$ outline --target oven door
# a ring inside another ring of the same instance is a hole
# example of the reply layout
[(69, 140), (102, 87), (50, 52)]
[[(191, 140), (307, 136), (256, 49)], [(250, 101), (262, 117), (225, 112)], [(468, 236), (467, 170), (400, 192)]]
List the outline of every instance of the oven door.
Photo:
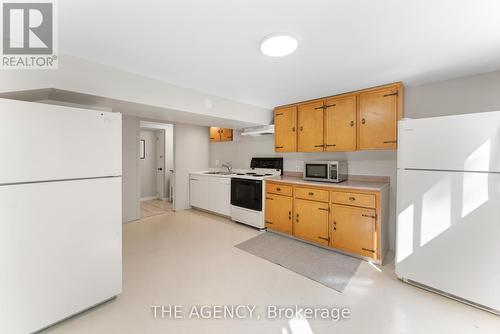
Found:
[(329, 168), (328, 164), (324, 163), (307, 163), (305, 164), (305, 168), (304, 175), (305, 173), (305, 178), (310, 179), (316, 179), (320, 180), (321, 179), (328, 180), (329, 178), (329, 172), (328, 168)]
[(231, 205), (232, 205), (257, 211), (262, 211), (262, 180), (250, 180), (246, 179), (232, 178), (231, 181)]

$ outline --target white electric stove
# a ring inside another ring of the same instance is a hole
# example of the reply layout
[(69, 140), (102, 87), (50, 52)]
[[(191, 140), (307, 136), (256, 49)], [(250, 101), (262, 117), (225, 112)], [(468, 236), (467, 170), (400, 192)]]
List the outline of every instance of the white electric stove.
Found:
[(273, 157), (269, 158), (252, 158), (250, 170), (241, 170), (231, 177), (231, 216), (232, 220), (252, 226), (261, 229), (265, 229), (264, 213), (265, 199), (265, 180), (275, 176), (282, 175), (283, 171), (283, 158), (279, 157)]

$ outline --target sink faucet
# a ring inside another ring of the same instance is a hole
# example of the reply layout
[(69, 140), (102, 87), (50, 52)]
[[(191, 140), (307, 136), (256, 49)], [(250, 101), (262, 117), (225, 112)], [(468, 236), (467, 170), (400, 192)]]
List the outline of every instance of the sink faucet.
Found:
[(230, 172), (231, 174), (232, 166), (230, 162), (225, 162), (227, 163), (223, 163), (221, 167), (223, 167), (227, 168), (229, 174)]

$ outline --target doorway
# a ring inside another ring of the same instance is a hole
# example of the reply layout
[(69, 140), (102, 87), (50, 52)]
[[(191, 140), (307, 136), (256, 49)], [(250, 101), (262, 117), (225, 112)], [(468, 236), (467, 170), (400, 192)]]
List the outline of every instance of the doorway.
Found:
[(173, 210), (173, 168), (174, 164), (173, 147), (173, 125), (160, 123), (141, 121), (140, 124), (139, 160), (139, 171), (141, 210), (141, 218), (145, 218), (153, 216), (171, 213)]

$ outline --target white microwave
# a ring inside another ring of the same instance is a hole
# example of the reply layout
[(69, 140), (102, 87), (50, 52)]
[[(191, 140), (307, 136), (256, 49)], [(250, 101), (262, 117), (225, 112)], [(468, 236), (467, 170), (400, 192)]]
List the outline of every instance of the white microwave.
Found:
[(328, 182), (333, 182), (338, 183), (347, 180), (348, 168), (347, 161), (343, 160), (338, 161), (315, 161), (305, 162), (304, 169), (303, 180), (319, 181)]

